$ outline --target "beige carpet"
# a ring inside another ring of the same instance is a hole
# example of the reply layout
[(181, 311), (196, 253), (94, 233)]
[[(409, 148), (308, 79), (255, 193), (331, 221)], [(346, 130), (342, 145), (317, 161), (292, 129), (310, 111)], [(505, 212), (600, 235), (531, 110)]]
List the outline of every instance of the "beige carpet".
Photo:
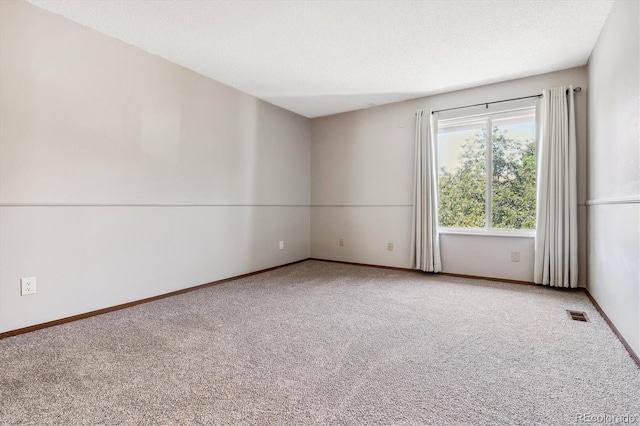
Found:
[[(539, 287), (488, 282), (315, 261), (308, 261), (273, 271), (100, 316), (0, 341), (0, 424), (114, 425), (119, 424), (344, 424), (573, 424), (590, 416), (631, 416), (640, 424), (640, 371), (584, 294)], [(565, 310), (587, 311), (590, 323), (570, 321)]]

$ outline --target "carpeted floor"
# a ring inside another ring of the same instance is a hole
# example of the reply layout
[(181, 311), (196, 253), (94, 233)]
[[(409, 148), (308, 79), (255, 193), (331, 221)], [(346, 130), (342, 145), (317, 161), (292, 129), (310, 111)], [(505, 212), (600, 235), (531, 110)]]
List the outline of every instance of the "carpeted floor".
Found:
[[(640, 424), (640, 370), (583, 293), (315, 261), (306, 262), (162, 300), (0, 341), (0, 424), (114, 425), (119, 424), (343, 424), (571, 424), (605, 415), (629, 416)], [(566, 309), (585, 311), (592, 322), (577, 322), (569, 320)]]

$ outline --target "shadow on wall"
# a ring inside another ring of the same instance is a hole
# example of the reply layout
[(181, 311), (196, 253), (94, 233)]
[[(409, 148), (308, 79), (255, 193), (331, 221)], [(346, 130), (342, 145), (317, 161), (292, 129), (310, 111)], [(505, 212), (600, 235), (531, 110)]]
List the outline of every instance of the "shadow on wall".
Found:
[(235, 106), (235, 140), (229, 142), (233, 145), (239, 145), (231, 168), (243, 171), (237, 175), (242, 181), (239, 190), (243, 197), (240, 203), (248, 206), (235, 208), (241, 217), (240, 231), (245, 245), (250, 250), (239, 254), (238, 262), (246, 269), (257, 270), (300, 259), (292, 253), (308, 253), (308, 240), (309, 216), (308, 212), (309, 194), (308, 178), (301, 175), (301, 171), (309, 172), (309, 145), (302, 138), (297, 132), (298, 127), (291, 122), (291, 113), (248, 95), (242, 95)]

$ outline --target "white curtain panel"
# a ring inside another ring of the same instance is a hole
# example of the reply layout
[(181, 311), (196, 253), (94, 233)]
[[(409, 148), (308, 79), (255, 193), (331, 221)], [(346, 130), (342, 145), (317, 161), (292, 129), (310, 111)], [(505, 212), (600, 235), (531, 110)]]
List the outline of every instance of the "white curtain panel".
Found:
[(577, 205), (576, 166), (576, 148), (574, 94), (572, 86), (565, 86), (543, 91), (537, 179), (537, 222), (536, 226), (534, 283), (558, 287), (577, 287), (578, 281)]
[(436, 144), (437, 140), (434, 133), (436, 116), (429, 110), (423, 109), (416, 112), (415, 161), (414, 190), (411, 253), (411, 263), (415, 269), (430, 272), (438, 272), (442, 270), (438, 230), (437, 173), (436, 166)]

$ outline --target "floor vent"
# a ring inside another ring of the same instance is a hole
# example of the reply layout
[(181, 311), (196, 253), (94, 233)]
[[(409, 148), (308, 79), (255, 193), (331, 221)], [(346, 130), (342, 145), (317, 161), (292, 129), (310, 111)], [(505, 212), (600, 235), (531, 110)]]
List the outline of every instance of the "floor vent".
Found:
[(577, 321), (585, 322), (589, 322), (588, 318), (585, 312), (567, 310), (567, 313), (572, 320)]

